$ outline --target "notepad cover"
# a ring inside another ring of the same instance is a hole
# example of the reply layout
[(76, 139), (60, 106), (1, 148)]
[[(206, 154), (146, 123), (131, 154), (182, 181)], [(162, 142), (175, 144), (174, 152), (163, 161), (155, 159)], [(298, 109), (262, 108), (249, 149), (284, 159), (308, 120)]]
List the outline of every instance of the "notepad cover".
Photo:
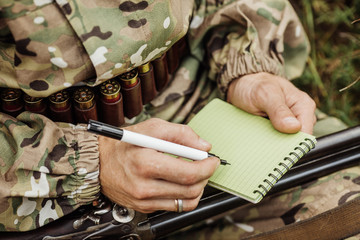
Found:
[(220, 165), (209, 181), (209, 185), (221, 190), (234, 194), (253, 203), (258, 203), (278, 180), (307, 152), (315, 146), (316, 140), (314, 136), (301, 132), (294, 134), (287, 134), (279, 132), (273, 128), (272, 124), (268, 119), (250, 114), (241, 110), (226, 102), (219, 99), (214, 99), (201, 110), (188, 124), (198, 135), (212, 144), (212, 148), (210, 152), (228, 161), (231, 165)]

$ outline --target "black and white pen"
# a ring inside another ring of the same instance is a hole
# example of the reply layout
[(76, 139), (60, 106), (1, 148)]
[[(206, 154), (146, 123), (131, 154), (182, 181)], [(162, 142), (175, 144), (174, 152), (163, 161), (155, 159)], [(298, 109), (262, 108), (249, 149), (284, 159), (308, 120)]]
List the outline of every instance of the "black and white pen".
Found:
[[(193, 160), (202, 160), (209, 157), (218, 157), (215, 155), (207, 152), (171, 142), (156, 138), (133, 132), (123, 129), (118, 128), (104, 123), (93, 120), (89, 120), (87, 129), (91, 132), (116, 139), (135, 145), (156, 150), (162, 152), (171, 154)], [(226, 160), (220, 159), (220, 165), (231, 165)]]

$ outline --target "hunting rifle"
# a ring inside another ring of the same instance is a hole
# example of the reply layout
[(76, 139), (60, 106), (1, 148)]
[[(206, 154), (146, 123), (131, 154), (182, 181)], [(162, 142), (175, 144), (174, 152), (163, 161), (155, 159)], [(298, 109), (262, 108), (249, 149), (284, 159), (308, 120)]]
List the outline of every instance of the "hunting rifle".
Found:
[[(72, 213), (35, 230), (24, 232), (1, 232), (1, 239), (14, 239), (31, 240), (38, 239), (49, 240), (72, 239), (99, 239), (142, 240), (159, 239), (190, 225), (200, 222), (225, 212), (250, 203), (238, 197), (207, 186), (197, 208), (192, 211), (179, 213), (163, 211), (158, 211), (151, 214), (144, 214), (113, 203), (104, 197), (100, 199), (99, 203), (95, 206), (84, 206)], [(277, 182), (268, 195), (306, 183), (339, 170), (358, 165), (360, 161), (360, 126), (356, 126), (348, 129), (318, 138), (318, 142), (315, 148), (306, 155), (295, 165)]]

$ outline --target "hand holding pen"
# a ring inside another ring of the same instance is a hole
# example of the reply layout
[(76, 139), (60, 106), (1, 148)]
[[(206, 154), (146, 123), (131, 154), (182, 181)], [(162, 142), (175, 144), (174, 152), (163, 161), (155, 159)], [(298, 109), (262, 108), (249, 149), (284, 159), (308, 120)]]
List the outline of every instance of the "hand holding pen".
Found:
[[(138, 211), (149, 213), (158, 210), (165, 210), (174, 211), (177, 207), (174, 203), (182, 201), (182, 210), (187, 211), (194, 209), (198, 204), (204, 188), (209, 178), (214, 172), (220, 162), (218, 158), (212, 157), (206, 158), (200, 161), (184, 161), (183, 159), (148, 148), (141, 147), (111, 138), (99, 136), (100, 170), (100, 179), (102, 192), (115, 202)], [(151, 119), (124, 129), (130, 131), (161, 139), (197, 149), (207, 153), (211, 149), (211, 145), (197, 136), (190, 127), (183, 125), (170, 123), (159, 119)]]
[[(119, 140), (138, 146), (153, 149), (162, 152), (172, 154), (176, 156), (187, 158), (193, 160), (202, 160), (209, 157), (219, 157), (211, 153), (190, 147), (156, 138), (142, 134), (123, 129), (118, 128), (101, 122), (90, 119), (88, 126), (88, 130), (91, 132)], [(219, 158), (221, 165), (230, 165), (227, 161)]]

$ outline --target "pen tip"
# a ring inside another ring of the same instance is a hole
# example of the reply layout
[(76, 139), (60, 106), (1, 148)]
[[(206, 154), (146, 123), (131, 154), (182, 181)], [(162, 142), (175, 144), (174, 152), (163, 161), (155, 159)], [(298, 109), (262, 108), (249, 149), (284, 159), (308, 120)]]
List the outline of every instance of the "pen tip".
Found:
[(220, 159), (221, 165), (232, 165), (225, 160), (221, 159)]

